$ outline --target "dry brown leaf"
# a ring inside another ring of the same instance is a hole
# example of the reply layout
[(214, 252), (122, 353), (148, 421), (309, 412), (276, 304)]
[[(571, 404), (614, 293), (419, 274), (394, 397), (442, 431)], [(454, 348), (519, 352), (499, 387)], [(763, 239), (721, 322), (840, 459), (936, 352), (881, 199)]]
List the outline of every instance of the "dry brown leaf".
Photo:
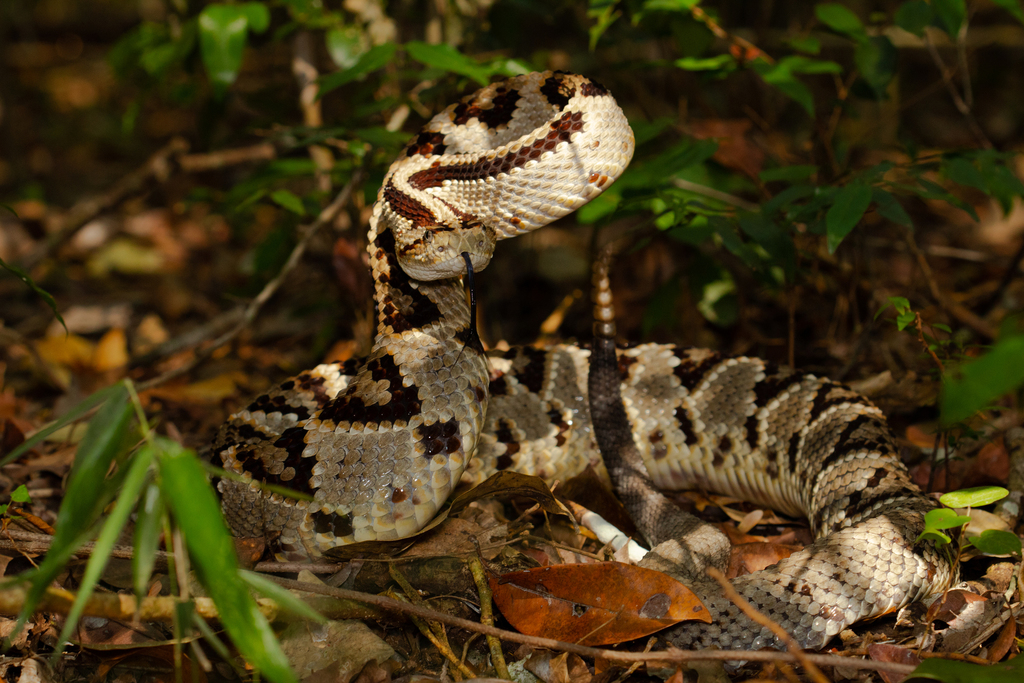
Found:
[(124, 368), (127, 364), (129, 359), (126, 336), (123, 328), (112, 328), (103, 335), (95, 347), (91, 361), (93, 369), (102, 372)]
[(544, 650), (533, 653), (524, 664), (525, 668), (545, 683), (588, 683), (593, 676), (580, 656), (572, 653), (560, 653)]
[(698, 139), (716, 139), (719, 143), (713, 159), (724, 166), (741, 172), (754, 178), (763, 168), (765, 154), (761, 148), (753, 144), (746, 135), (753, 123), (747, 119), (727, 120), (719, 119), (690, 120), (691, 135)]
[(189, 384), (175, 384), (159, 386), (142, 393), (145, 397), (154, 398), (185, 404), (218, 404), (225, 399), (235, 395), (238, 391), (238, 387), (245, 384), (247, 380), (245, 373), (238, 371), (221, 374), (209, 379)]
[[(873, 644), (868, 646), (867, 651), (870, 658), (875, 661), (903, 664), (916, 666), (922, 662), (921, 658), (911, 650), (891, 644)], [(886, 683), (899, 683), (907, 676), (900, 674), (881, 671), (879, 673)]]
[(711, 621), (708, 611), (688, 588), (660, 572), (615, 562), (591, 564), (556, 565), (491, 577), (490, 582), (495, 602), (506, 619), (521, 633), (589, 645), (605, 645), (639, 638), (684, 620)]
[(767, 542), (751, 542), (733, 546), (731, 551), (728, 577), (733, 578), (764, 569), (788, 557), (801, 547)]

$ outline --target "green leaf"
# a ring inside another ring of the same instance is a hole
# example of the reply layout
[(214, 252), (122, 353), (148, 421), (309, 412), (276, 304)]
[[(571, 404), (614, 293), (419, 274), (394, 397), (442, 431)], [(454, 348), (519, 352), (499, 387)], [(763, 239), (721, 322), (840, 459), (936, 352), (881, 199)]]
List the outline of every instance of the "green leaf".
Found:
[(985, 486), (959, 490), (943, 494), (940, 498), (940, 502), (948, 507), (963, 508), (975, 508), (991, 504), (1006, 497), (1009, 493), (1007, 489), (996, 486)]
[(246, 17), (249, 29), (257, 33), (263, 33), (269, 27), (270, 15), (267, 5), (261, 2), (248, 2), (235, 5), (240, 13)]
[(58, 310), (56, 302), (51, 294), (37, 285), (25, 271), (19, 267), (7, 263), (0, 259), (0, 266), (8, 271), (21, 280), (41, 298), (50, 308), (67, 333), (67, 327), (64, 320)]
[(842, 68), (838, 63), (828, 60), (813, 59), (800, 55), (786, 56), (778, 62), (782, 67), (795, 73), (810, 74), (838, 74), (842, 73)]
[(1014, 198), (1024, 196), (1024, 185), (1012, 170), (1006, 166), (1008, 159), (1004, 156), (988, 151), (981, 151), (977, 155), (980, 172), (985, 181), (987, 191), (999, 201), (1006, 215), (1012, 210)]
[(325, 45), (332, 60), (339, 69), (348, 69), (355, 65), (360, 57), (367, 51), (363, 41), (363, 32), (353, 26), (328, 29), (325, 35)]
[(948, 425), (966, 419), (987, 406), (994, 400), (1024, 384), (1024, 336), (1015, 336), (1001, 340), (984, 355), (947, 372), (944, 378), (941, 400), (940, 417), (941, 424)]
[(815, 14), (819, 21), (825, 24), (834, 31), (858, 41), (867, 40), (867, 35), (860, 19), (848, 8), (838, 3), (822, 3), (815, 6)]
[(938, 25), (956, 42), (960, 30), (966, 19), (966, 4), (965, 0), (932, 0), (932, 5)]
[(926, 530), (919, 535), (915, 541), (917, 543), (924, 541), (930, 541), (935, 542), (938, 546), (950, 544), (952, 540), (948, 535), (936, 530)]
[(775, 223), (769, 220), (760, 214), (742, 214), (739, 219), (739, 225), (742, 231), (753, 239), (769, 253), (775, 265), (782, 267), (788, 278), (792, 276), (795, 270), (795, 249), (788, 232)]
[(280, 608), (302, 619), (324, 624), (327, 619), (290, 591), (262, 575), (248, 571), (240, 571), (239, 576), (252, 588), (262, 595), (275, 601)]
[(801, 105), (810, 116), (814, 116), (814, 106), (813, 97), (809, 89), (795, 77), (796, 73), (810, 74), (841, 73), (841, 67), (834, 62), (823, 60), (815, 60), (799, 55), (794, 55), (783, 58), (773, 65), (762, 59), (753, 60), (749, 66), (768, 84), (774, 87)]
[(491, 71), (447, 44), (430, 44), (419, 41), (411, 41), (405, 44), (405, 48), (410, 57), (429, 66), (449, 72), (457, 73), (471, 78), (481, 85), (487, 85)]
[(27, 487), (23, 484), (17, 487), (11, 494), (11, 501), (17, 503), (26, 503), (32, 501)]
[(63, 650), (63, 646), (70, 638), (81, 616), (86, 604), (101, 576), (120, 534), (136, 504), (138, 496), (144, 485), (154, 458), (154, 448), (147, 444), (136, 453), (128, 466), (128, 472), (123, 482), (117, 502), (103, 525), (102, 530), (94, 546), (79, 585), (75, 601), (67, 615), (56, 646), (53, 658), (58, 658)]
[(910, 310), (910, 305), (908, 300), (903, 297), (888, 297), (887, 303), (877, 311), (873, 319), (877, 320), (881, 315), (885, 311), (891, 306), (895, 307), (898, 314)]
[(280, 189), (272, 192), (270, 195), (271, 200), (287, 210), (301, 217), (306, 215), (306, 211), (301, 199), (293, 193), (285, 189)]
[(875, 187), (872, 191), (872, 200), (876, 205), (878, 213), (891, 222), (908, 227), (913, 227), (912, 220), (898, 200), (889, 192)]
[(731, 55), (727, 54), (717, 55), (718, 56), (704, 58), (692, 57), (688, 57), (676, 60), (674, 63), (678, 68), (688, 71), (708, 71), (731, 70), (737, 68), (737, 62)]
[(371, 72), (382, 68), (391, 62), (397, 52), (397, 45), (393, 43), (386, 43), (372, 48), (360, 56), (353, 66), (344, 70), (323, 76), (319, 80), (319, 86), (318, 99), (331, 91), (338, 88)]
[(118, 383), (97, 391), (74, 406), (62, 417), (35, 433), (0, 461), (0, 467), (18, 459), (37, 444), (45, 440), (55, 432), (76, 421), (83, 415), (98, 405), (105, 402), (113, 396), (123, 390), (123, 384)]
[(946, 161), (944, 165), (944, 170), (947, 177), (957, 183), (978, 189), (987, 193), (989, 190), (988, 185), (982, 175), (974, 165), (967, 159), (960, 157), (956, 157)]
[(989, 529), (984, 531), (978, 537), (969, 537), (969, 542), (982, 552), (988, 555), (1022, 555), (1022, 546), (1020, 538), (1016, 534), (1003, 530)]
[(162, 490), (176, 523), (183, 532), (197, 576), (217, 607), (220, 620), (232, 641), (246, 660), (266, 678), (277, 683), (291, 683), (297, 680), (268, 622), (259, 610), (244, 581), (240, 579), (233, 541), (221, 516), (218, 502), (194, 453), (179, 447), (162, 454), (158, 460)]
[(133, 585), (136, 596), (140, 599), (145, 596), (156, 559), (156, 552), (159, 546), (165, 513), (165, 507), (158, 483), (151, 482), (142, 494), (139, 501), (133, 544), (134, 551), (132, 557)]
[(923, 39), (925, 28), (932, 23), (933, 15), (931, 6), (924, 0), (910, 0), (901, 5), (896, 12), (894, 18), (895, 25)]
[(199, 15), (200, 50), (205, 68), (218, 96), (222, 96), (226, 90), (236, 79), (241, 67), (243, 52), (246, 44), (250, 10), (241, 5), (207, 5)]
[(793, 165), (772, 169), (768, 169), (759, 173), (759, 178), (764, 182), (784, 181), (789, 182), (793, 182), (806, 179), (818, 171), (818, 167), (814, 165)]
[(826, 226), (828, 250), (830, 254), (834, 253), (844, 238), (848, 235), (861, 219), (871, 202), (872, 194), (872, 187), (856, 183), (852, 183), (843, 187), (837, 192), (834, 203), (829, 209), (826, 215)]
[(854, 57), (855, 63), (863, 79), (869, 86), (874, 94), (876, 100), (884, 100), (887, 89), (896, 73), (898, 65), (898, 52), (887, 36), (880, 35), (871, 37), (861, 42), (857, 47)]
[(963, 516), (959, 515), (952, 509), (946, 507), (930, 510), (925, 517), (925, 529), (930, 531), (963, 527), (971, 521), (969, 516)]
[(788, 45), (794, 50), (808, 54), (817, 55), (820, 53), (821, 47), (820, 41), (813, 37), (808, 36), (793, 38), (787, 41)]
[(602, 35), (615, 23), (621, 15), (621, 11), (616, 8), (616, 3), (611, 0), (590, 0), (587, 12), (587, 17), (595, 21), (589, 31), (589, 50), (593, 52)]
[(1024, 11), (1021, 7), (1021, 0), (992, 0), (993, 3), (1004, 9), (1020, 22), (1024, 24)]
[(916, 678), (923, 678), (941, 681), (945, 683), (1019, 683), (1024, 677), (1024, 657), (1018, 656), (1010, 660), (986, 666), (948, 659), (925, 659), (905, 680), (910, 683)]
[(118, 383), (118, 390), (111, 395), (90, 422), (85, 435), (79, 445), (59, 511), (50, 550), (32, 577), (32, 583), (14, 631), (18, 632), (35, 608), (46, 589), (67, 562), (101, 514), (116, 490), (106, 478), (115, 459), (124, 452), (125, 443), (134, 414), (133, 406), (128, 402), (128, 391), (123, 383)]

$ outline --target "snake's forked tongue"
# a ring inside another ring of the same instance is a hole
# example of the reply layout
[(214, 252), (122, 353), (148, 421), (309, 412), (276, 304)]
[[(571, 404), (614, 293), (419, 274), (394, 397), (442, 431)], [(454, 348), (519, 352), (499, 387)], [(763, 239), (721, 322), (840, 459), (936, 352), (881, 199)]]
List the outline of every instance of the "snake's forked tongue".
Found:
[(466, 264), (466, 271), (464, 282), (468, 294), (470, 314), (468, 328), (465, 333), (464, 343), (473, 348), (481, 353), (485, 352), (477, 330), (476, 307), (476, 302), (474, 278), (474, 272), (471, 258), (469, 252), (462, 252), (462, 256)]

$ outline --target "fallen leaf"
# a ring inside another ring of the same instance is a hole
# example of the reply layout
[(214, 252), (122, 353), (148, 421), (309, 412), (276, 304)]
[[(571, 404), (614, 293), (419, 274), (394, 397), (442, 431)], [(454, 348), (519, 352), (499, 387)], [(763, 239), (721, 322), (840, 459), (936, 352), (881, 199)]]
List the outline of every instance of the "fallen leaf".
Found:
[(615, 562), (559, 565), (489, 577), (496, 604), (507, 620), (522, 633), (586, 645), (605, 645), (639, 638), (684, 620), (711, 621), (708, 611), (689, 589), (661, 572)]
[(297, 623), (288, 626), (280, 636), (281, 647), (299, 678), (304, 679), (312, 675), (328, 676), (319, 680), (347, 682), (356, 676), (369, 661), (384, 662), (395, 655), (394, 650), (361, 621), (356, 620), (329, 621), (323, 624)]
[[(867, 653), (872, 660), (882, 662), (904, 664), (916, 666), (922, 661), (918, 655), (909, 649), (889, 644), (870, 644), (867, 649)], [(879, 673), (886, 683), (900, 683), (907, 675), (881, 671)]]
[(716, 139), (719, 145), (713, 156), (714, 160), (726, 167), (746, 174), (754, 178), (763, 168), (765, 155), (763, 150), (751, 142), (747, 134), (752, 125), (751, 121), (747, 119), (728, 120), (716, 119), (705, 119), (703, 120), (692, 120), (690, 124), (691, 134), (698, 139)]
[(107, 331), (96, 345), (92, 358), (92, 367), (101, 372), (119, 369), (127, 365), (128, 361), (127, 341), (124, 329), (115, 327)]
[(524, 667), (545, 683), (589, 683), (593, 676), (580, 656), (573, 653), (557, 653), (550, 651), (544, 650), (535, 652), (525, 663)]
[(225, 399), (235, 395), (238, 391), (239, 385), (244, 385), (248, 379), (244, 372), (237, 371), (220, 374), (209, 379), (189, 384), (167, 385), (159, 386), (142, 393), (144, 397), (155, 398), (178, 403), (193, 404), (218, 404)]
[(799, 546), (786, 545), (766, 542), (752, 542), (733, 546), (731, 551), (728, 577), (733, 578), (764, 569), (788, 557), (799, 549)]
[(36, 348), (41, 358), (48, 363), (69, 367), (89, 367), (92, 361), (95, 345), (89, 340), (74, 334), (61, 334), (45, 338), (36, 342)]

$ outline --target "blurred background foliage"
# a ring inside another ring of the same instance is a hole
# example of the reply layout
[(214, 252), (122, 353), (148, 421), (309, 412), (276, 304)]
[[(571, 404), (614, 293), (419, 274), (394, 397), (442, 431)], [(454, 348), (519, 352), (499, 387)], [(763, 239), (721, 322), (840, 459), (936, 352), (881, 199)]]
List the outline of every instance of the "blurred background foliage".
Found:
[[(589, 315), (582, 294), (593, 243), (626, 236), (633, 246), (615, 271), (622, 331), (632, 341), (665, 340), (755, 354), (844, 377), (884, 369), (900, 374), (920, 363), (927, 344), (949, 351), (998, 340), (1000, 325), (1021, 309), (1017, 272), (1022, 225), (1017, 159), (1022, 133), (1022, 8), (1017, 0), (809, 3), (664, 0), (549, 2), (518, 0), (188, 2), (184, 0), (36, 0), (0, 6), (5, 78), (0, 83), (0, 200), (7, 204), (0, 256), (61, 300), (73, 291), (104, 301), (135, 293), (123, 326), (154, 316), (163, 337), (179, 335), (255, 293), (280, 270), (304, 223), (310, 222), (360, 167), (368, 174), (355, 199), (307, 253), (307, 267), (290, 276), (251, 338), (303, 340), (280, 364), (285, 371), (340, 354), (334, 340), (353, 339), (345, 355), (366, 347), (368, 289), (360, 262), (365, 221), (381, 176), (410, 133), (447, 103), (493, 79), (540, 68), (586, 73), (610, 88), (630, 116), (639, 144), (634, 164), (609, 192), (558, 226), (505, 244), (481, 282), (482, 336), (490, 343), (588, 337)], [(872, 318), (892, 296), (902, 296), (940, 328), (893, 345)], [(6, 324), (29, 338), (57, 330), (31, 291), (10, 278), (0, 282), (11, 295)], [(137, 333), (125, 350), (140, 373), (154, 343)], [(148, 171), (140, 185), (116, 193), (152, 155), (167, 168)]]

